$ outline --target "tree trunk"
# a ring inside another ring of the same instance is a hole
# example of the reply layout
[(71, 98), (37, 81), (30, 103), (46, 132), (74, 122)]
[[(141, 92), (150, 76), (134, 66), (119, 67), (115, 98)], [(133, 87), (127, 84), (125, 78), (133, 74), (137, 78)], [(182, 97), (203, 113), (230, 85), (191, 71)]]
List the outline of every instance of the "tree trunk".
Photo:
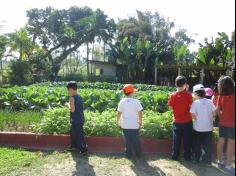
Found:
[(47, 55), (52, 63), (52, 75), (51, 80), (54, 81), (57, 77), (60, 70), (62, 61), (66, 59), (69, 54), (77, 49), (81, 44), (82, 43), (77, 43), (79, 44), (75, 45), (67, 50), (64, 50), (61, 55), (53, 59), (51, 53), (47, 53)]
[(68, 59), (66, 57), (65, 61), (66, 59), (66, 76), (68, 73)]
[(103, 51), (104, 49), (104, 63), (106, 60), (106, 43), (104, 41)]
[(23, 54), (22, 43), (20, 46), (20, 55), (19, 58), (21, 62), (22, 60)]
[(3, 69), (3, 63), (1, 62), (3, 62), (1, 57), (0, 60), (0, 67), (2, 71)]
[[(93, 41), (92, 54), (92, 61), (94, 60), (94, 49), (95, 45), (93, 44), (96, 42)], [(91, 63), (91, 73), (90, 71), (91, 75), (93, 73), (92, 66), (92, 62)]]
[(87, 41), (87, 76), (91, 75), (90, 74), (89, 63), (89, 43)]

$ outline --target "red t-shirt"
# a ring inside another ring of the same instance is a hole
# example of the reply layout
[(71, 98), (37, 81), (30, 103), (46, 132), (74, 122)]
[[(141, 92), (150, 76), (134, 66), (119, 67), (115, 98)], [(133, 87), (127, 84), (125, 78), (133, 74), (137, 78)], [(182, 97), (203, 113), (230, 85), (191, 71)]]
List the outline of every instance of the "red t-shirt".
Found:
[(187, 123), (192, 121), (192, 117), (190, 112), (190, 108), (192, 104), (193, 100), (192, 96), (189, 92), (185, 91), (180, 91), (182, 92), (176, 92), (170, 95), (168, 103), (168, 106), (172, 107), (174, 116), (174, 122), (177, 123)]
[(219, 95), (218, 93), (214, 93), (213, 97), (212, 98), (213, 103), (216, 107), (217, 106)]
[(235, 128), (235, 95), (223, 96), (220, 95), (218, 101), (217, 105), (220, 110), (220, 120), (219, 125), (230, 128)]

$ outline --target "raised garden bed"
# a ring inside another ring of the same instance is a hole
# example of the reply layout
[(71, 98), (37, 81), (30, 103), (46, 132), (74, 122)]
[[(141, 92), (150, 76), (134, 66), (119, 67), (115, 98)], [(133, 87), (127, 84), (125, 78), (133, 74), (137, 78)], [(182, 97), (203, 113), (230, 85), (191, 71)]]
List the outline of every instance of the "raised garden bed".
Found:
[[(70, 137), (67, 135), (40, 135), (32, 133), (10, 132), (0, 132), (0, 145), (7, 146), (22, 147), (26, 148), (39, 149), (46, 149), (50, 148), (55, 149), (65, 149), (69, 147), (70, 141)], [(123, 138), (119, 137), (86, 137), (86, 141), (89, 146), (89, 150), (92, 152), (124, 152), (124, 147)], [(142, 147), (144, 153), (153, 154), (158, 154), (170, 153), (171, 149), (172, 141), (168, 139), (159, 140), (157, 139), (141, 139), (141, 143)]]

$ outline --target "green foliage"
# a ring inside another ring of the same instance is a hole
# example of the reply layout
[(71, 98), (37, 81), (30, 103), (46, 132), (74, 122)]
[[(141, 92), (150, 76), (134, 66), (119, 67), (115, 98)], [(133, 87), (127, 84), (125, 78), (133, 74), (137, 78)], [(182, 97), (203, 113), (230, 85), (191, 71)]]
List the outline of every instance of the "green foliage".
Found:
[(208, 39), (205, 39), (205, 45), (200, 44), (200, 47), (198, 51), (196, 62), (199, 65), (214, 65), (226, 67), (228, 64), (232, 62), (233, 58), (233, 52), (235, 44), (235, 42), (233, 39), (233, 33), (232, 35), (232, 39), (230, 40), (226, 33), (222, 32), (223, 33), (218, 33), (218, 37), (216, 39), (212, 39), (209, 43)]
[(39, 160), (41, 156), (37, 155), (39, 153), (34, 153), (29, 151), (25, 151), (21, 149), (2, 148), (0, 148), (0, 175), (4, 176), (15, 175), (15, 173), (14, 171), (18, 170), (27, 166), (29, 167), (30, 166), (37, 163), (38, 164), (43, 164), (43, 162)]
[(0, 131), (18, 131), (25, 132), (31, 131), (33, 126), (41, 121), (42, 115), (40, 112), (26, 111), (10, 111), (6, 110), (4, 111), (0, 111)]
[[(107, 17), (102, 10), (97, 9), (95, 11), (88, 7), (78, 7), (74, 6), (68, 9), (54, 9), (50, 7), (43, 9), (32, 9), (27, 12), (28, 21), (27, 26), (29, 33), (32, 37), (33, 41), (46, 51), (46, 56), (49, 57), (52, 63), (52, 67), (53, 79), (56, 78), (61, 66), (61, 63), (66, 59), (68, 55), (75, 51), (83, 44), (91, 42), (97, 37), (108, 40), (112, 38), (113, 34), (115, 31), (115, 22)], [(57, 53), (56, 55), (53, 53)]]
[(10, 68), (9, 79), (9, 83), (15, 85), (28, 85), (32, 83), (32, 77), (31, 66), (29, 62), (25, 60), (13, 60), (11, 63)]
[[(32, 86), (26, 87), (17, 87), (5, 89), (0, 89), (0, 109), (23, 110), (39, 110), (57, 107), (62, 107), (68, 100), (67, 91), (65, 87), (65, 83), (53, 83), (48, 86), (48, 83), (43, 84), (37, 84)], [(102, 83), (96, 83), (92, 84), (86, 83), (79, 83), (79, 93), (84, 100), (85, 109), (102, 112), (111, 109), (116, 109), (119, 102), (123, 96), (123, 93), (120, 91), (123, 85), (119, 84), (115, 85), (116, 84)], [(170, 91), (174, 89), (171, 88), (157, 87), (146, 85), (136, 85), (137, 88), (145, 91), (138, 91), (135, 95), (142, 103), (146, 110), (151, 110), (159, 112), (163, 112), (167, 111), (167, 99)]]
[[(101, 113), (97, 112), (85, 111), (85, 122), (84, 126), (85, 132), (87, 136), (106, 136), (117, 137), (122, 136), (122, 131), (116, 124), (116, 111), (105, 111)], [(141, 130), (141, 136), (149, 138), (158, 138), (162, 139), (171, 137), (172, 121), (172, 112), (167, 112), (163, 114), (159, 114), (152, 111), (145, 111), (143, 119), (143, 127)], [(54, 109), (45, 111), (42, 121), (36, 125), (34, 131), (38, 133), (51, 134), (68, 134), (70, 125), (69, 122), (69, 113), (68, 109), (62, 108), (58, 108)]]
[(43, 113), (42, 121), (38, 124), (35, 125), (34, 131), (38, 133), (51, 134), (67, 134), (69, 133), (70, 121), (69, 113), (68, 109), (56, 108), (55, 109), (51, 109)]
[(7, 44), (8, 42), (6, 37), (2, 35), (0, 35), (0, 63), (2, 59), (6, 50)]

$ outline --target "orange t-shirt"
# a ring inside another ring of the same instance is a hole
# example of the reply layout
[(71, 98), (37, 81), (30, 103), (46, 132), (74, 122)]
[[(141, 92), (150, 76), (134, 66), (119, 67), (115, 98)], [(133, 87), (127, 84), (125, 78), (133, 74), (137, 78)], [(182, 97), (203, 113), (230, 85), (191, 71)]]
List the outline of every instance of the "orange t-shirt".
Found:
[(192, 122), (192, 116), (191, 118), (190, 108), (192, 104), (193, 101), (192, 96), (189, 92), (185, 91), (180, 91), (182, 92), (176, 92), (170, 95), (168, 103), (168, 106), (172, 107), (174, 116), (174, 122), (177, 123), (185, 123)]
[(235, 95), (224, 96), (220, 95), (218, 100), (217, 105), (219, 107), (220, 111), (220, 118), (219, 125), (222, 126), (230, 128), (235, 128)]

